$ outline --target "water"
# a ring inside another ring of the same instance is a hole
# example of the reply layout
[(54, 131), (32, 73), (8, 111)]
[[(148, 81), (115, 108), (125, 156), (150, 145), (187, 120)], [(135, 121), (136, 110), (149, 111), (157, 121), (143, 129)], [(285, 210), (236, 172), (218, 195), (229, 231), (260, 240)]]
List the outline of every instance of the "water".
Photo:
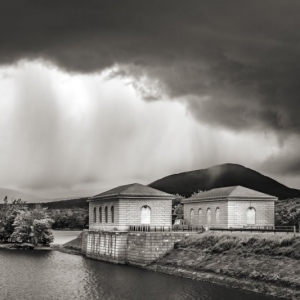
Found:
[(222, 300), (270, 300), (275, 298), (249, 292), (231, 289), (216, 285), (149, 271), (128, 266), (116, 265), (86, 258), (82, 256), (72, 255), (55, 251), (44, 251), (0, 250), (0, 300), (72, 300), (92, 300), (97, 299), (106, 300), (117, 299), (148, 300), (152, 299), (177, 300), (181, 299)]

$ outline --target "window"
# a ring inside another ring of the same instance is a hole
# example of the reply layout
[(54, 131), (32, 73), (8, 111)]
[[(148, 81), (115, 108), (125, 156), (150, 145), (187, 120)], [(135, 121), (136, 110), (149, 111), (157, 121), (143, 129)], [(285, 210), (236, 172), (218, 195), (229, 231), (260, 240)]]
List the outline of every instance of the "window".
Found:
[(220, 224), (220, 208), (217, 207), (216, 210), (216, 224)]
[(141, 208), (141, 224), (150, 224), (151, 218), (151, 210), (149, 206), (146, 205)]
[(100, 207), (99, 210), (99, 222), (102, 223), (102, 207)]
[(111, 206), (111, 222), (114, 223), (114, 206)]
[(198, 211), (198, 218), (199, 224), (202, 224), (203, 220), (202, 219), (202, 211), (201, 207)]
[(249, 207), (247, 211), (247, 225), (255, 225), (256, 223), (256, 211), (253, 207)]
[(105, 223), (108, 223), (108, 210), (106, 205), (105, 210)]
[(193, 224), (193, 223), (194, 219), (193, 221), (194, 217), (194, 211), (192, 208), (190, 211), (190, 223)]
[(94, 207), (93, 216), (93, 220), (95, 224), (96, 222), (96, 216), (97, 218), (96, 213), (96, 207)]
[(209, 207), (207, 210), (207, 224), (210, 224), (211, 222), (211, 210)]

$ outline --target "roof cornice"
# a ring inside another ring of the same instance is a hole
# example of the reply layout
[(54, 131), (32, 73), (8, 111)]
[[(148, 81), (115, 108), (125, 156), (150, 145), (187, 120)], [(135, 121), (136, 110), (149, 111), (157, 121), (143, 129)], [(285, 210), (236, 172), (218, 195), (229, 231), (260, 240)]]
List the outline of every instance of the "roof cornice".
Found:
[(167, 196), (160, 195), (162, 196), (154, 195), (145, 195), (127, 194), (121, 194), (123, 195), (116, 194), (113, 194), (109, 195), (101, 196), (97, 197), (95, 196), (88, 199), (87, 202), (98, 201), (113, 200), (130, 199), (137, 200), (141, 199), (158, 200), (171, 200), (175, 198), (175, 196)]
[(226, 196), (218, 196), (220, 197), (215, 197), (199, 198), (195, 198), (185, 199), (180, 202), (184, 203), (188, 203), (203, 202), (222, 201), (232, 201), (236, 200), (243, 201), (278, 201), (278, 198), (276, 197), (251, 197), (233, 196), (228, 197)]

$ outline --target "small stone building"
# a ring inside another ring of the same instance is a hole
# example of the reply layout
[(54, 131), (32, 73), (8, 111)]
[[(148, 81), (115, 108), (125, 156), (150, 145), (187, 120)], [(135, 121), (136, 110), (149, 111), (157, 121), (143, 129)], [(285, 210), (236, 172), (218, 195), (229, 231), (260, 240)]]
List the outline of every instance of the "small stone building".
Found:
[(153, 226), (171, 226), (172, 224), (171, 214), (172, 210), (172, 200), (174, 196), (141, 184), (136, 183), (132, 184), (121, 186), (92, 197), (88, 199), (89, 205), (89, 229), (94, 230), (128, 230), (130, 226), (144, 225)]
[(203, 192), (182, 201), (184, 205), (184, 218), (188, 220), (189, 224), (193, 226), (215, 227), (234, 228), (240, 228), (249, 226), (274, 226), (275, 222), (275, 202), (279, 198), (240, 186), (231, 186), (233, 187), (218, 188)]

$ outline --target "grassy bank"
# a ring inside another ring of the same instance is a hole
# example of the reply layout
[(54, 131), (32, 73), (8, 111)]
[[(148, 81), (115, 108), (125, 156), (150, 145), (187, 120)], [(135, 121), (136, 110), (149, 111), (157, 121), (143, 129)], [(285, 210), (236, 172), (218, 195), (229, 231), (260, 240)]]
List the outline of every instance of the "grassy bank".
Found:
[(290, 299), (300, 299), (300, 237), (295, 237), (283, 235), (243, 234), (232, 234), (207, 233), (189, 237), (176, 244), (173, 250), (150, 266), (151, 269), (181, 276), (223, 284), (233, 287), (262, 292)]
[(79, 236), (72, 240), (62, 245), (55, 245), (55, 244), (51, 246), (52, 248), (53, 249), (62, 252), (72, 254), (82, 255), (81, 249), (82, 245), (82, 232)]

